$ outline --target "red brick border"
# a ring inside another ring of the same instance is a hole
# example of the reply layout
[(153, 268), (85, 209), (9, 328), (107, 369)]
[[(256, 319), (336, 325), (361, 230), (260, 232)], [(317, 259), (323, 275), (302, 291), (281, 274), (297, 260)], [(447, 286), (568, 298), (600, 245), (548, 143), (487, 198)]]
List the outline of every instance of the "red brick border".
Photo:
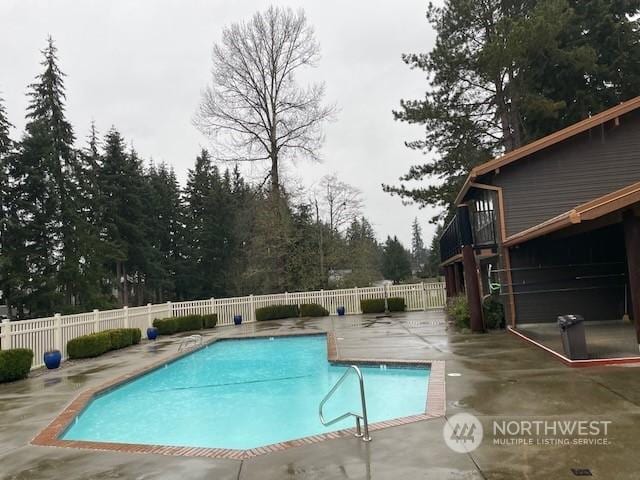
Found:
[(290, 332), (285, 334), (261, 333), (246, 337), (236, 337), (214, 338), (204, 343), (201, 347), (184, 352), (169, 359), (164, 359), (128, 374), (117, 377), (97, 387), (88, 389), (80, 394), (46, 427), (31, 441), (31, 445), (75, 448), (132, 453), (148, 453), (177, 456), (237, 459), (245, 459), (290, 448), (353, 435), (356, 429), (345, 429), (245, 450), (235, 449), (188, 447), (101, 442), (63, 440), (59, 438), (77, 415), (84, 410), (95, 396), (119, 386), (218, 341), (271, 337), (326, 335), (328, 361), (335, 364), (388, 365), (399, 367), (409, 367), (430, 366), (430, 373), (427, 388), (427, 400), (424, 413), (375, 423), (369, 425), (370, 431), (426, 420), (443, 416), (446, 409), (445, 386), (445, 361), (403, 361), (388, 359), (347, 359), (339, 356), (335, 332)]

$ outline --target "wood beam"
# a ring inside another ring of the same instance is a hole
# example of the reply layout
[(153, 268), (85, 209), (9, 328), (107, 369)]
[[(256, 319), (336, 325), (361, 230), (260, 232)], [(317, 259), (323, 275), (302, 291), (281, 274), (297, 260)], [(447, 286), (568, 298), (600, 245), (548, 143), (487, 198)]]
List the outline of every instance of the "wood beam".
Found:
[(626, 211), (623, 217), (626, 250), (628, 269), (629, 284), (631, 296), (632, 317), (635, 325), (637, 342), (640, 347), (640, 218), (635, 216), (632, 211)]

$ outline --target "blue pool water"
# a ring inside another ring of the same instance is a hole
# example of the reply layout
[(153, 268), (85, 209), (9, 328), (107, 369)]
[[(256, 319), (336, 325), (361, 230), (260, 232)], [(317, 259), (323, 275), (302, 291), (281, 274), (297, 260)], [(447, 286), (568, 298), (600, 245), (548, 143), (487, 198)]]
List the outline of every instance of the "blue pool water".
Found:
[[(94, 399), (63, 435), (62, 439), (110, 442), (241, 449), (246, 449), (354, 426), (354, 420), (350, 418), (326, 428), (318, 419), (318, 403), (344, 372), (346, 367), (330, 365), (327, 361), (326, 337), (310, 336), (220, 341), (108, 392)], [(422, 413), (425, 408), (429, 370), (362, 367), (370, 423)], [(360, 412), (357, 379), (353, 374), (326, 405), (325, 414), (329, 419), (348, 410)]]

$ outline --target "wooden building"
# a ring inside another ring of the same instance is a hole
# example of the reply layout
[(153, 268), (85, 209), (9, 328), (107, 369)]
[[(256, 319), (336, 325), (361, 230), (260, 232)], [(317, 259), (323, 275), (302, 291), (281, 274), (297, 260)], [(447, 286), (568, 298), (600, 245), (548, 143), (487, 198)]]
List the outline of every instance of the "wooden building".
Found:
[[(475, 330), (483, 328), (475, 300), (488, 294), (492, 283), (503, 301), (508, 324), (512, 326), (527, 323), (555, 322), (558, 316), (570, 313), (583, 315), (586, 320), (621, 320), (625, 315), (636, 321), (636, 334), (640, 343), (640, 191), (640, 97), (631, 100), (476, 167), (470, 173), (456, 199), (458, 214), (446, 227), (440, 240), (441, 258), (449, 296), (466, 290), (475, 317), (471, 323)], [(470, 239), (465, 239), (465, 230), (470, 230)]]

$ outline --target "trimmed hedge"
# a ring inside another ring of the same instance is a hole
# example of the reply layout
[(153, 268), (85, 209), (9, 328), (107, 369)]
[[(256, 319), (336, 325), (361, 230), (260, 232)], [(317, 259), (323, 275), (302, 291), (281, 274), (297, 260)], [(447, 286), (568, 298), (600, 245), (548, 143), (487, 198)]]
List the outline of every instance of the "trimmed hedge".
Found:
[(275, 305), (273, 306), (264, 307), (256, 309), (255, 314), (257, 321), (273, 320), (278, 319), (290, 318), (299, 316), (299, 311), (297, 305)]
[(70, 359), (89, 358), (96, 357), (103, 354), (112, 349), (111, 346), (111, 335), (109, 331), (105, 331), (101, 332), (77, 337), (67, 342), (67, 353)]
[(389, 312), (404, 312), (406, 309), (406, 305), (404, 297), (391, 297), (387, 299), (387, 304)]
[(366, 314), (375, 313), (384, 313), (386, 309), (385, 306), (385, 299), (363, 299), (360, 301), (361, 309), (362, 313)]
[(70, 359), (89, 358), (96, 357), (109, 351), (124, 348), (139, 343), (141, 339), (141, 331), (137, 328), (123, 328), (119, 329), (113, 329), (77, 337), (67, 342), (67, 353)]
[(207, 315), (202, 315), (203, 323), (203, 328), (206, 329), (214, 328), (217, 324), (218, 318), (217, 314), (209, 314)]
[(206, 315), (190, 315), (179, 317), (173, 317), (153, 320), (153, 326), (157, 328), (160, 335), (167, 335), (180, 332), (195, 330), (199, 330), (205, 328), (215, 328), (218, 319), (217, 314), (208, 314)]
[(13, 381), (26, 378), (31, 368), (33, 357), (33, 351), (30, 349), (19, 348), (15, 349), (0, 351), (0, 383)]
[(301, 317), (319, 317), (328, 316), (329, 314), (328, 310), (318, 304), (312, 303), (310, 304), (301, 304), (299, 313)]

